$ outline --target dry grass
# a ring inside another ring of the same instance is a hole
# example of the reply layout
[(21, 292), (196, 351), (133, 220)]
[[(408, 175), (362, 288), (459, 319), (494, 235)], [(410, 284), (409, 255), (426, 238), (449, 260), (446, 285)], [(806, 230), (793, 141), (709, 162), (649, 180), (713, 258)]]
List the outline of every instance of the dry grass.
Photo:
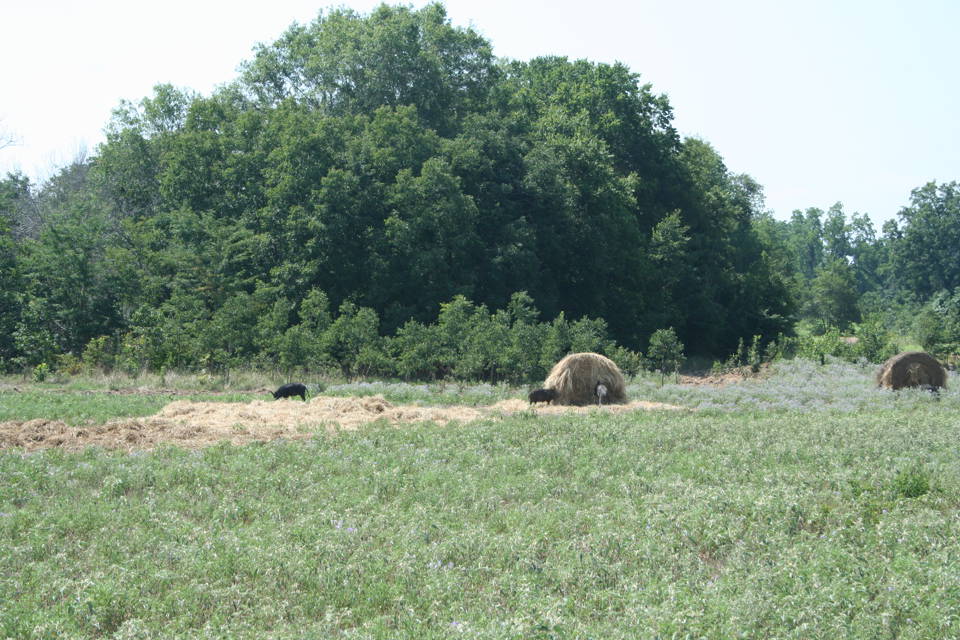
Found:
[(673, 405), (650, 402), (640, 402), (597, 408), (591, 407), (547, 406), (531, 408), (524, 399), (505, 400), (488, 407), (425, 407), (413, 405), (393, 405), (381, 396), (343, 397), (318, 396), (307, 402), (296, 400), (266, 401), (257, 400), (247, 403), (173, 401), (153, 416), (113, 420), (101, 425), (75, 427), (62, 421), (39, 419), (0, 423), (0, 448), (19, 447), (28, 450), (57, 447), (69, 450), (80, 450), (90, 445), (130, 451), (156, 448), (165, 443), (187, 448), (201, 448), (228, 441), (235, 445), (274, 440), (280, 438), (295, 440), (309, 439), (319, 432), (333, 432), (343, 429), (352, 430), (377, 421), (396, 426), (428, 422), (444, 425), (451, 422), (466, 423), (485, 418), (503, 417), (523, 412), (546, 415), (594, 411), (621, 412), (648, 409), (679, 409)]
[(877, 385), (895, 390), (910, 387), (942, 388), (946, 386), (946, 370), (937, 360), (927, 353), (918, 351), (901, 353), (890, 358), (882, 364), (876, 375)]
[(604, 356), (594, 353), (576, 353), (564, 357), (552, 368), (544, 384), (544, 388), (557, 390), (558, 395), (554, 404), (580, 406), (596, 403), (595, 388), (598, 383), (604, 384), (608, 389), (607, 402), (615, 404), (627, 403), (626, 387), (624, 377), (615, 363)]

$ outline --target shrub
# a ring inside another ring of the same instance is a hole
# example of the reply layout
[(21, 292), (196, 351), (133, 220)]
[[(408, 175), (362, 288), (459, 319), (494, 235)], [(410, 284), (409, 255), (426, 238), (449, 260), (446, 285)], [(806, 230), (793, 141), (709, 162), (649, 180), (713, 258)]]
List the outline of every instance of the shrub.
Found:
[(77, 375), (81, 373), (83, 369), (83, 363), (72, 353), (64, 353), (56, 357), (56, 371), (69, 375)]
[(935, 295), (916, 316), (913, 328), (915, 336), (920, 342), (925, 350), (941, 359), (949, 359), (949, 356), (960, 353), (960, 288), (951, 293), (943, 290)]
[(674, 373), (678, 371), (683, 359), (683, 346), (672, 327), (655, 331), (650, 338), (647, 356), (653, 368), (661, 372), (661, 385), (665, 375), (668, 370)]
[(854, 334), (857, 339), (853, 349), (853, 355), (866, 359), (868, 362), (877, 363), (883, 362), (899, 351), (892, 334), (886, 329), (880, 315), (874, 314), (864, 318), (862, 323), (854, 325)]
[(32, 378), (34, 382), (44, 382), (48, 376), (50, 372), (50, 368), (48, 364), (44, 363), (40, 363), (33, 368), (32, 374)]
[(898, 495), (907, 498), (916, 498), (927, 494), (931, 489), (931, 484), (930, 475), (926, 470), (919, 466), (912, 467), (899, 471), (894, 478), (892, 483), (894, 492)]
[(114, 367), (116, 356), (113, 350), (110, 338), (107, 336), (102, 336), (91, 339), (84, 348), (81, 358), (84, 366), (87, 370), (91, 370), (99, 368), (109, 371)]
[(609, 350), (605, 355), (615, 362), (625, 376), (632, 377), (637, 375), (643, 370), (644, 364), (643, 354), (637, 351), (633, 351), (623, 346), (617, 345)]

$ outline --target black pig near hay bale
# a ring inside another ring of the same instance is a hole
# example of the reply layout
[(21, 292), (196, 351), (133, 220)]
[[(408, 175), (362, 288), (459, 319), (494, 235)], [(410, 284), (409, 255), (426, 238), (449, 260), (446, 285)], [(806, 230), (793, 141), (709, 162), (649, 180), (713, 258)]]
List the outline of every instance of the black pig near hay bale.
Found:
[(580, 406), (591, 404), (597, 400), (597, 385), (603, 385), (606, 390), (605, 401), (609, 404), (623, 404), (627, 402), (625, 379), (617, 365), (611, 360), (599, 354), (593, 353), (575, 353), (562, 358), (551, 370), (544, 384), (545, 388), (556, 390), (557, 394), (554, 404)]
[(549, 404), (556, 398), (557, 394), (555, 390), (551, 389), (537, 389), (530, 392), (528, 398), (531, 405), (539, 402), (543, 402)]
[(924, 352), (905, 352), (891, 357), (883, 363), (877, 373), (876, 378), (878, 386), (896, 390), (908, 387), (920, 387), (935, 390), (946, 387), (946, 372), (944, 368), (935, 358)]

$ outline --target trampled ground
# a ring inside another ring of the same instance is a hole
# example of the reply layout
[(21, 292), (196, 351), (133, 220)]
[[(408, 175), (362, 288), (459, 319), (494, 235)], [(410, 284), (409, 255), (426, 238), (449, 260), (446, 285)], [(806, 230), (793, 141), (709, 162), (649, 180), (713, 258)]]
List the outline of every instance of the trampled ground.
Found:
[(655, 409), (681, 409), (675, 405), (637, 400), (625, 405), (578, 407), (538, 405), (533, 407), (521, 399), (508, 399), (486, 407), (449, 406), (439, 407), (393, 404), (381, 396), (349, 397), (316, 396), (307, 402), (295, 400), (236, 402), (196, 402), (185, 400), (174, 400), (153, 416), (110, 420), (104, 424), (72, 426), (61, 420), (38, 419), (0, 422), (0, 448), (19, 447), (28, 450), (57, 447), (69, 450), (79, 450), (90, 445), (130, 451), (156, 448), (165, 443), (187, 448), (199, 448), (226, 441), (236, 445), (279, 439), (309, 439), (319, 432), (358, 428), (376, 421), (398, 426), (426, 422), (445, 424), (453, 421), (463, 423), (486, 418), (496, 418), (527, 411), (542, 415), (598, 411), (619, 412)]

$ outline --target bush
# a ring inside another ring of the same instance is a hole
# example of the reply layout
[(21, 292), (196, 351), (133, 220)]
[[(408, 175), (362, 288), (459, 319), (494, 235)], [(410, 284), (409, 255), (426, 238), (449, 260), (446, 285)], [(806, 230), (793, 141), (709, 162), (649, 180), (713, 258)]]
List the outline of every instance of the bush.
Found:
[(655, 331), (649, 339), (648, 357), (652, 367), (661, 372), (661, 385), (667, 371), (677, 372), (683, 361), (683, 345), (679, 340), (673, 327)]
[(915, 336), (920, 342), (924, 349), (940, 359), (948, 359), (952, 356), (960, 353), (960, 288), (951, 293), (946, 291), (939, 292), (921, 310), (916, 317), (913, 329)]
[(81, 358), (85, 369), (92, 370), (98, 368), (108, 371), (114, 367), (115, 363), (116, 355), (113, 350), (110, 338), (106, 335), (91, 339), (84, 348)]
[(931, 484), (930, 475), (926, 470), (919, 466), (913, 466), (913, 467), (899, 471), (894, 478), (892, 483), (894, 492), (898, 495), (907, 498), (916, 498), (927, 494), (931, 489)]
[(79, 375), (83, 370), (83, 363), (72, 353), (64, 353), (56, 357), (56, 371), (69, 375)]
[(898, 352), (898, 347), (892, 334), (885, 328), (880, 315), (870, 315), (863, 322), (852, 326), (854, 336), (843, 336), (836, 327), (830, 328), (821, 335), (808, 335), (784, 339), (781, 353), (787, 352), (797, 357), (821, 362), (826, 355), (852, 362), (863, 360), (873, 363), (880, 363)]
[(639, 374), (644, 368), (644, 360), (642, 352), (633, 351), (625, 347), (618, 345), (608, 350), (605, 355), (615, 362), (625, 376), (633, 377)]
[(862, 323), (854, 325), (854, 336), (858, 339), (852, 352), (856, 357), (863, 358), (872, 363), (881, 363), (896, 354), (899, 350), (892, 333), (887, 330), (879, 314), (874, 314), (864, 318)]
[(50, 373), (50, 368), (48, 364), (44, 363), (40, 363), (33, 368), (32, 374), (32, 378), (35, 383), (44, 382)]
[(176, 294), (159, 308), (142, 307), (132, 314), (129, 331), (115, 337), (101, 336), (89, 340), (79, 358), (69, 353), (44, 359), (58, 370), (71, 375), (99, 367), (108, 370), (115, 368), (135, 377), (144, 372), (178, 371), (189, 370), (228, 375), (232, 367), (278, 368), (283, 371), (338, 369), (343, 376), (368, 376), (426, 380), (447, 379), (524, 384), (543, 379), (554, 364), (570, 352), (608, 353), (626, 375), (637, 375), (644, 363), (642, 354), (616, 345), (609, 337), (605, 320), (585, 317), (570, 322), (562, 311), (550, 322), (537, 322), (538, 313), (527, 293), (515, 293), (507, 307), (491, 313), (485, 305), (477, 305), (463, 296), (456, 296), (448, 303), (442, 304), (435, 323), (425, 324), (411, 319), (391, 336), (380, 336), (380, 320), (376, 311), (345, 301), (334, 318), (327, 311), (328, 300), (321, 290), (313, 290), (300, 306), (299, 315), (285, 297), (273, 300), (269, 291), (261, 287), (253, 294), (234, 294), (220, 309), (210, 312), (193, 296)]

